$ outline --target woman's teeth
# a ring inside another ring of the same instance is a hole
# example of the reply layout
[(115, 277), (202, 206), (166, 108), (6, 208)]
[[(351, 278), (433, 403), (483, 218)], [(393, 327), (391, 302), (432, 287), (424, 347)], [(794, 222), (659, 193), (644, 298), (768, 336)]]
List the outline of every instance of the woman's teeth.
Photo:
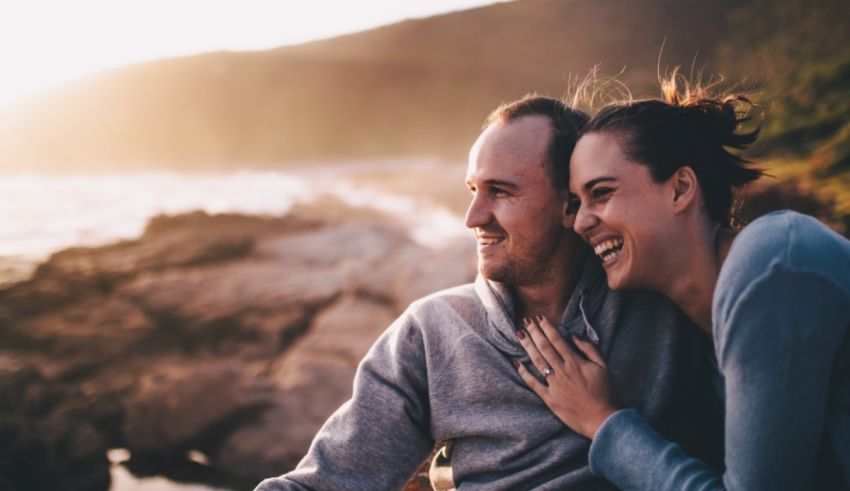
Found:
[(605, 241), (595, 246), (594, 249), (595, 254), (603, 260), (603, 262), (610, 262), (618, 256), (623, 246), (623, 239), (614, 239)]

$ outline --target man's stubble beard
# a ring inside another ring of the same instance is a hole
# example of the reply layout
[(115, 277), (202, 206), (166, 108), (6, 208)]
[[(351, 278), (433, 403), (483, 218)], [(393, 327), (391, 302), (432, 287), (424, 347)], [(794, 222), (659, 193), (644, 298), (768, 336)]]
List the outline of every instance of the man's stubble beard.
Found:
[(552, 239), (548, 240), (542, 239), (519, 250), (510, 250), (504, 251), (504, 259), (498, 264), (484, 262), (480, 256), (478, 260), (478, 268), (480, 273), (489, 280), (511, 286), (528, 286), (542, 283), (547, 275), (551, 274), (550, 267), (552, 260), (557, 253), (559, 247), (563, 247), (561, 239), (563, 230), (559, 223), (557, 227), (551, 227), (550, 233), (542, 235)]

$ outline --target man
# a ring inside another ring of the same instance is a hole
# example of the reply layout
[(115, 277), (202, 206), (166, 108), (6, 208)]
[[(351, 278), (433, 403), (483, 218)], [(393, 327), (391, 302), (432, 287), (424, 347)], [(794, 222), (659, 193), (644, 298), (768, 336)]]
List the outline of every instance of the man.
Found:
[(610, 484), (591, 475), (587, 463), (589, 441), (566, 428), (524, 384), (511, 364), (518, 361), (533, 369), (515, 337), (522, 318), (540, 314), (561, 321), (559, 328), (564, 334), (576, 334), (597, 344), (607, 360), (615, 392), (621, 395), (625, 406), (636, 408), (662, 433), (716, 463), (722, 429), (712, 414), (721, 414), (717, 401), (690, 388), (708, 387), (708, 342), (697, 331), (675, 325), (687, 321), (669, 302), (657, 295), (640, 293), (624, 294), (608, 291), (600, 266), (572, 230), (574, 216), (567, 190), (569, 156), (587, 116), (552, 98), (528, 97), (495, 110), (471, 151), (466, 179), (472, 198), (465, 222), (477, 237), (479, 276), (474, 283), (439, 292), (413, 303), (378, 340), (358, 367), (352, 398), (331, 416), (314, 440), (307, 455), (293, 472), (261, 483), (257, 490), (364, 490), (399, 489), (438, 442), (451, 442), (452, 484), (469, 490), (566, 489), (611, 489)]

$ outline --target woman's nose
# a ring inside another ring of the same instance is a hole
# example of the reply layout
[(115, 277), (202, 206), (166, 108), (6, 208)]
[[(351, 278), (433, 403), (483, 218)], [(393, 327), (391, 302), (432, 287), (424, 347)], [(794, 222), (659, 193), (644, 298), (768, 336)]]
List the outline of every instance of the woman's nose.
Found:
[(588, 233), (599, 222), (598, 217), (585, 207), (583, 205), (578, 207), (574, 224), (574, 229), (576, 233), (584, 238)]

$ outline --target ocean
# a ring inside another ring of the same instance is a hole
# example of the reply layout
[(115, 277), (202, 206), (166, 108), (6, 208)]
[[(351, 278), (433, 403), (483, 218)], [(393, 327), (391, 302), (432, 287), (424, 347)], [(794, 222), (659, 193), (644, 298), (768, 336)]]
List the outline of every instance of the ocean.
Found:
[(351, 206), (371, 208), (381, 211), (404, 226), (414, 240), (429, 247), (439, 247), (453, 240), (465, 240), (472, 236), (464, 226), (462, 217), (425, 195), (415, 196), (394, 191), (385, 185), (387, 173), (402, 174), (415, 181), (421, 175), (453, 182), (432, 182), (435, 187), (455, 186), (463, 188), (456, 170), (427, 160), (401, 163), (392, 162), (354, 163), (305, 167), (285, 171), (249, 170), (194, 173), (155, 172), (61, 175), (20, 174), (0, 176), (0, 283), (23, 276), (52, 253), (73, 246), (97, 246), (140, 236), (150, 218), (159, 214), (177, 214), (200, 210), (210, 213), (234, 213), (277, 216), (285, 214), (295, 203), (308, 203), (324, 197), (334, 197)]

